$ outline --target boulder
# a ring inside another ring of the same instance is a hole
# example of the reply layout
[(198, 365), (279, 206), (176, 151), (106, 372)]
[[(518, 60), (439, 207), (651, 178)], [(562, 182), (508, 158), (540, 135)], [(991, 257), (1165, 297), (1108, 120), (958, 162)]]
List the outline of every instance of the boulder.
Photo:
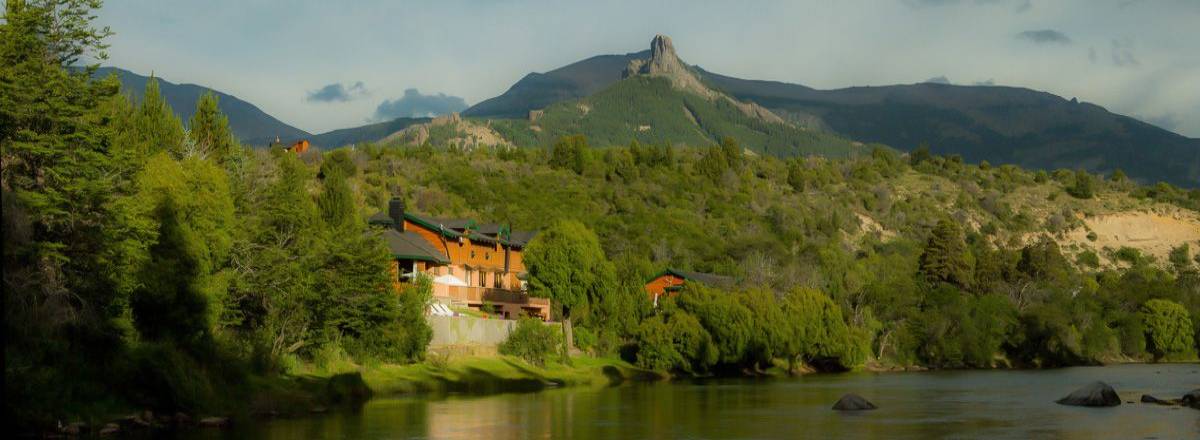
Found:
[(1140, 403), (1146, 403), (1162, 405), (1173, 405), (1174, 403), (1169, 401), (1163, 400), (1147, 394), (1141, 396)]
[(878, 407), (857, 394), (849, 393), (841, 397), (832, 407), (834, 410), (845, 411), (874, 410)]
[(1200, 389), (1195, 389), (1184, 395), (1181, 399), (1181, 403), (1185, 406), (1196, 409), (1200, 409)]
[(1055, 402), (1064, 405), (1094, 407), (1108, 407), (1121, 405), (1121, 401), (1115, 390), (1110, 386), (1103, 382), (1098, 381), (1090, 384), (1079, 389), (1065, 397)]

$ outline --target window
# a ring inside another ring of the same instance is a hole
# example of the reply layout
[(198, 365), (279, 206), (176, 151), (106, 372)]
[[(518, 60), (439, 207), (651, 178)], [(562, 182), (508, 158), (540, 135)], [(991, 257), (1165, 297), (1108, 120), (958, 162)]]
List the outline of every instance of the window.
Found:
[(480, 271), (479, 274), (478, 285), (481, 287), (486, 287), (486, 276), (487, 272)]
[(472, 271), (468, 269), (469, 270), (465, 270), (465, 283), (469, 286), (471, 283), (471, 275)]
[(498, 289), (503, 287), (502, 286), (502, 278), (503, 278), (501, 273), (497, 272), (498, 273), (493, 273), (493, 287)]

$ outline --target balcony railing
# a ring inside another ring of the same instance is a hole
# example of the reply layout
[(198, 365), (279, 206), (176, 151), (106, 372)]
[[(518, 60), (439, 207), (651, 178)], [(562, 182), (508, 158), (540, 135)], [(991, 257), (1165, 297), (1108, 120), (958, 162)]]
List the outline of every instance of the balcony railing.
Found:
[(531, 297), (527, 294), (519, 291), (484, 287), (468, 286), (451, 286), (434, 284), (434, 295), (472, 303), (483, 303), (487, 302), (494, 303), (525, 304), (536, 306), (549, 306), (549, 299)]

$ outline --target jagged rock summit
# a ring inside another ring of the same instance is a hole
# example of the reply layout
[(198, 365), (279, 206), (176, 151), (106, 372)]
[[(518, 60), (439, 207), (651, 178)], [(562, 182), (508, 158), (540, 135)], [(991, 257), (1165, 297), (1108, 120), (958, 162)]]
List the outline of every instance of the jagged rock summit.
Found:
[(627, 67), (623, 76), (643, 75), (663, 77), (671, 81), (672, 85), (677, 88), (699, 94), (712, 99), (719, 94), (703, 85), (691, 69), (681, 61), (676, 53), (671, 39), (667, 36), (659, 34), (652, 39), (649, 59), (633, 59)]
[(700, 79), (696, 71), (681, 60), (676, 53), (672, 40), (667, 36), (659, 34), (652, 39), (648, 58), (631, 60), (623, 73), (623, 78), (639, 75), (664, 78), (670, 81), (674, 88), (700, 95), (710, 99), (726, 99), (747, 115), (773, 123), (786, 124), (784, 120), (770, 111), (756, 104), (738, 101), (705, 85)]

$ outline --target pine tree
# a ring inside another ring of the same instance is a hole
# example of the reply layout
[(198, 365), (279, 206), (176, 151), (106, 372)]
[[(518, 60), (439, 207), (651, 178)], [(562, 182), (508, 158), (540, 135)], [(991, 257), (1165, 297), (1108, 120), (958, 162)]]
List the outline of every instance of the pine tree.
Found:
[(919, 272), (924, 279), (931, 284), (942, 283), (947, 283), (955, 285), (961, 288), (965, 288), (971, 285), (972, 265), (971, 256), (964, 241), (962, 232), (956, 223), (949, 219), (942, 219), (936, 225), (919, 260)]
[[(228, 166), (235, 159), (240, 149), (228, 126), (228, 118), (219, 111), (218, 104), (218, 98), (210, 92), (206, 92), (198, 101), (196, 110), (189, 122), (189, 136), (195, 154), (212, 159), (219, 164)], [(194, 153), (184, 151), (184, 155)]]
[(181, 121), (161, 95), (157, 79), (152, 76), (147, 82), (142, 101), (137, 110), (134, 120), (134, 125), (129, 132), (138, 136), (139, 149), (143, 157), (149, 157), (160, 151), (168, 151), (179, 157), (183, 143), (184, 133)]
[(327, 172), (322, 179), (324, 190), (318, 197), (317, 204), (322, 218), (327, 228), (332, 231), (342, 231), (354, 226), (358, 217), (355, 206), (353, 193), (342, 170)]

